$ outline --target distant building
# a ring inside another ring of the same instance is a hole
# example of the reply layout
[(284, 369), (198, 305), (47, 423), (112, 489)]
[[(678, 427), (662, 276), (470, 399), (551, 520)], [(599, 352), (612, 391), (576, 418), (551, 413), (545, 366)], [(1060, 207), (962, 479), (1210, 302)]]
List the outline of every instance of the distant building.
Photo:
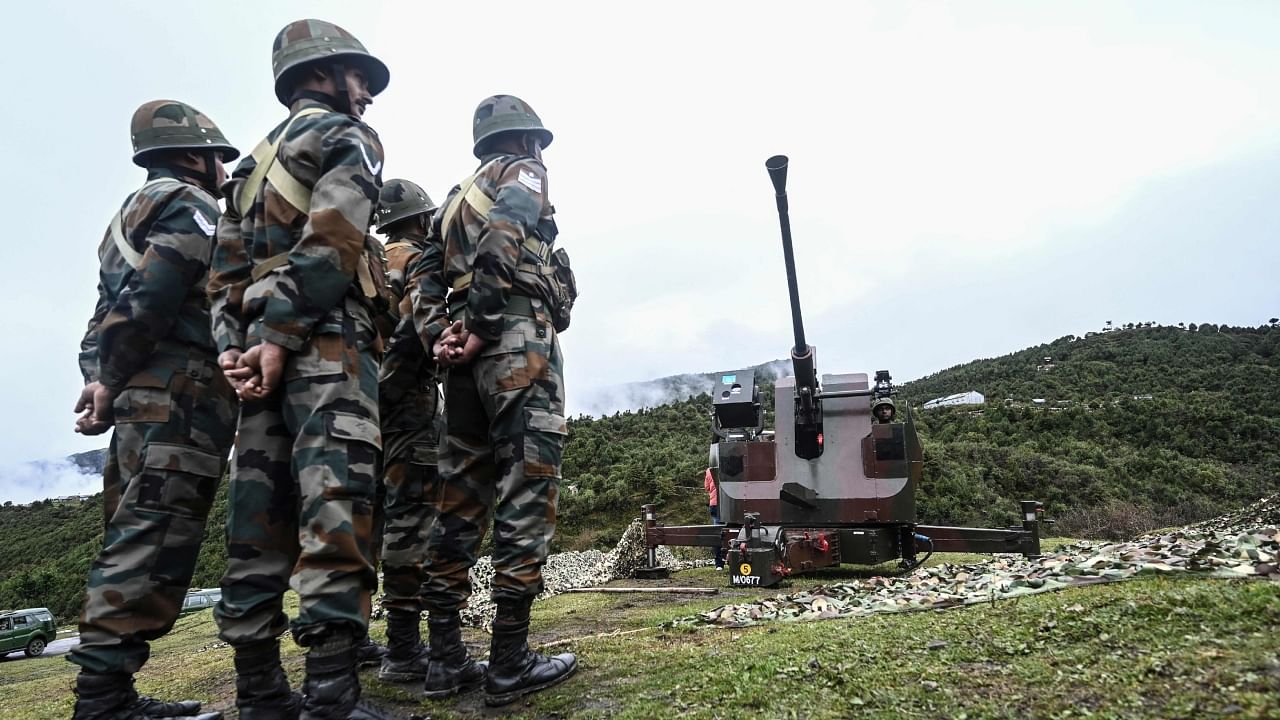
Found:
[(62, 496), (51, 499), (51, 503), (56, 505), (77, 504), (81, 504), (90, 500), (93, 497), (90, 495), (74, 495), (70, 496)]
[(981, 405), (985, 403), (985, 399), (983, 395), (976, 391), (970, 391), (963, 393), (959, 393), (940, 398), (936, 398), (925, 403), (921, 409), (926, 410), (948, 406), (975, 405)]

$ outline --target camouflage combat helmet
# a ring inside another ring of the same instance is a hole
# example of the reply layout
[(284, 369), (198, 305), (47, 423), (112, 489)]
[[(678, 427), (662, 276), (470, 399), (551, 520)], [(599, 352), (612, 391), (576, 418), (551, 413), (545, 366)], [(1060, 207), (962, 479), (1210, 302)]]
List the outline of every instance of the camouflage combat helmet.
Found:
[(480, 103), (473, 116), (473, 153), (478, 157), (482, 157), (484, 141), (503, 132), (516, 131), (529, 131), (538, 135), (544, 148), (550, 145), (554, 136), (543, 124), (539, 117), (529, 105), (519, 98), (511, 95), (495, 95), (487, 98)]
[(437, 206), (420, 186), (408, 180), (396, 178), (388, 180), (383, 184), (376, 213), (376, 229), (380, 232), (387, 226), (397, 221), (416, 215), (433, 211)]
[(132, 116), (130, 132), (133, 151), (133, 163), (146, 168), (146, 155), (156, 150), (179, 149), (194, 151), (218, 151), (224, 162), (230, 162), (241, 154), (230, 144), (217, 126), (206, 116), (191, 106), (175, 100), (154, 100), (139, 107)]
[(323, 20), (305, 19), (287, 24), (277, 35), (273, 43), (272, 62), (276, 97), (288, 107), (296, 69), (317, 61), (335, 62), (359, 68), (364, 74), (371, 95), (377, 95), (387, 87), (389, 80), (389, 71), (385, 64), (369, 53), (360, 41), (342, 28)]
[(896, 415), (896, 406), (893, 400), (889, 397), (881, 397), (874, 400), (871, 410), (873, 414), (877, 413), (881, 407), (887, 406), (893, 410)]

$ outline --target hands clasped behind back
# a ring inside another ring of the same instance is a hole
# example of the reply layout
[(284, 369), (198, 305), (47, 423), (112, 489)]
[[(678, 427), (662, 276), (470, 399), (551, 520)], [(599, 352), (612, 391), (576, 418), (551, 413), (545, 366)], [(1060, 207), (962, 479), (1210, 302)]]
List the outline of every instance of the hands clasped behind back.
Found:
[(273, 394), (280, 384), (289, 354), (289, 350), (279, 345), (265, 341), (244, 352), (234, 349), (224, 352), (219, 358), (219, 364), (228, 380), (241, 399), (246, 401), (261, 400)]
[(458, 366), (470, 363), (478, 354), (485, 342), (481, 337), (466, 330), (461, 320), (456, 321), (439, 336), (432, 349), (432, 354), (436, 362), (442, 366)]

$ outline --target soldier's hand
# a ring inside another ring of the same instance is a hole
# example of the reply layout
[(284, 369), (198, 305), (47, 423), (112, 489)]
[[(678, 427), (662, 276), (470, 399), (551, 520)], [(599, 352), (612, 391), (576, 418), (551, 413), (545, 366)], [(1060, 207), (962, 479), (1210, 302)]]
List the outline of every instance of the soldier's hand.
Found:
[(218, 363), (223, 372), (235, 369), (242, 354), (242, 349), (233, 347), (226, 350), (221, 353), (218, 358)]
[(457, 364), (456, 359), (461, 353), (468, 334), (463, 327), (462, 320), (455, 322), (440, 335), (433, 347), (433, 356), (437, 363), (443, 366), (449, 366)]
[(218, 355), (218, 364), (224, 375), (238, 395), (243, 387), (246, 380), (254, 375), (251, 369), (239, 367), (239, 362), (243, 352), (238, 348), (230, 348)]
[(241, 379), (241, 369), (249, 370), (248, 377), (243, 378), (243, 385), (240, 394), (243, 399), (254, 400), (261, 400), (274, 393), (281, 381), (289, 353), (288, 349), (270, 342), (263, 342), (240, 355), (237, 379)]
[(467, 333), (464, 344), (460, 350), (453, 358), (453, 363), (457, 365), (465, 365), (471, 362), (475, 358), (487, 342), (478, 335), (474, 333)]
[(85, 386), (82, 391), (75, 407), (75, 412), (83, 413), (75, 422), (75, 432), (85, 435), (97, 435), (101, 434), (111, 427), (114, 421), (113, 417), (112, 404), (115, 394), (99, 382), (94, 381)]

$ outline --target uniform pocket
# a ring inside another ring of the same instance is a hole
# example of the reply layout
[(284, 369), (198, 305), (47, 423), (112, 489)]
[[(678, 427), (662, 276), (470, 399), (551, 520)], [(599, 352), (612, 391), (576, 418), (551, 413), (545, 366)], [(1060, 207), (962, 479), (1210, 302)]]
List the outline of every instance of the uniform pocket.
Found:
[(168, 362), (150, 363), (147, 368), (134, 374), (128, 381), (125, 387), (113, 401), (113, 412), (116, 424), (139, 423), (167, 423), (171, 415), (172, 394), (170, 386), (175, 374), (175, 368)]
[(346, 347), (342, 333), (326, 333), (313, 334), (310, 341), (301, 353), (295, 353), (291, 358), (286, 370), (286, 380), (309, 378), (341, 376), (345, 373)]
[(171, 396), (168, 388), (140, 387), (127, 387), (113, 400), (113, 410), (116, 424), (139, 423), (168, 423), (171, 413)]
[(416, 465), (421, 465), (434, 466), (438, 464), (438, 459), (437, 446), (433, 444), (423, 443), (413, 443), (410, 452), (410, 463)]
[(138, 506), (144, 509), (190, 518), (203, 519), (207, 516), (222, 475), (224, 460), (214, 453), (188, 446), (153, 442), (148, 445), (142, 472), (139, 479)]
[(545, 409), (525, 408), (524, 458), (524, 472), (527, 477), (552, 478), (560, 479), (563, 448), (567, 429), (565, 418)]
[(374, 493), (379, 456), (382, 448), (382, 439), (378, 423), (366, 417), (347, 413), (331, 412), (324, 415), (326, 435), (323, 443), (327, 449), (325, 462), (330, 468), (323, 492), (329, 500), (357, 499), (363, 502), (372, 502)]
[(379, 425), (370, 419), (360, 416), (346, 413), (332, 412), (326, 414), (325, 420), (327, 429), (332, 437), (343, 440), (366, 443), (373, 446), (378, 450), (382, 450), (382, 440)]
[(506, 332), (497, 340), (489, 344), (481, 350), (480, 357), (482, 380), (485, 387), (496, 393), (525, 388), (531, 384), (526, 353), (526, 338), (523, 332)]

